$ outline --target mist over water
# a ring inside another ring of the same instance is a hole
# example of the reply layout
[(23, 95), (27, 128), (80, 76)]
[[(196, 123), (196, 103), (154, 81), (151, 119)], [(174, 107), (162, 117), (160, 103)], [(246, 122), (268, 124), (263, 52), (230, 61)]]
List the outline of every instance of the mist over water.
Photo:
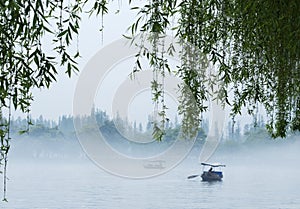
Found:
[(300, 191), (300, 152), (300, 141), (298, 136), (287, 140), (273, 140), (259, 139), (249, 143), (239, 143), (225, 142), (220, 145), (209, 162), (219, 162), (227, 165), (223, 170), (224, 177), (223, 181), (210, 183), (202, 182), (200, 177), (188, 180), (187, 176), (195, 174), (201, 174), (202, 170), (198, 160), (202, 144), (196, 145), (188, 156), (179, 166), (167, 173), (157, 177), (139, 180), (127, 179), (112, 175), (97, 167), (83, 152), (78, 141), (49, 139), (16, 140), (12, 141), (12, 148), (9, 156), (8, 179), (8, 203), (0, 202), (1, 208), (15, 209), (34, 208), (96, 208), (116, 208), (129, 209), (133, 208), (152, 209), (160, 208), (164, 209), (201, 208), (247, 208), (251, 209), (270, 208), (274, 209), (285, 208), (300, 208)]

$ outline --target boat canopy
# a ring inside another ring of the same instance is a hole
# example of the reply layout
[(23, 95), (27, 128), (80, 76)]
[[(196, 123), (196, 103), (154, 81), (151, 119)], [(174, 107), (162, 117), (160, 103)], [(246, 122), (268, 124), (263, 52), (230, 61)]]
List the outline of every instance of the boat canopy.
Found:
[(226, 167), (226, 165), (214, 163), (214, 164), (205, 163), (201, 163), (201, 165), (205, 166), (218, 167)]

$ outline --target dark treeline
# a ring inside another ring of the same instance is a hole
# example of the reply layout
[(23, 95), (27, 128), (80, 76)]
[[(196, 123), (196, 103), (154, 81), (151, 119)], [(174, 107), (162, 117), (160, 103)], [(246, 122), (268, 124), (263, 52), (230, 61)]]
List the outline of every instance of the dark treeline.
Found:
[[(39, 118), (28, 120), (20, 117), (11, 119), (11, 131), (13, 138), (30, 138), (61, 139), (72, 140), (76, 139), (76, 133), (73, 121), (73, 116), (69, 115), (64, 115), (59, 117), (58, 121), (50, 120), (45, 118), (41, 115)], [(146, 124), (138, 123), (136, 121), (132, 122), (122, 118), (118, 115), (113, 119), (105, 112), (97, 109), (92, 111), (91, 115), (81, 118), (80, 121), (82, 125), (78, 131), (87, 132), (94, 128), (93, 121), (96, 121), (97, 127), (98, 128), (107, 135), (115, 135), (120, 136), (125, 133), (126, 137), (133, 135), (140, 138), (147, 137), (151, 137), (153, 131), (152, 129), (153, 120), (151, 116), (148, 116), (148, 120)], [(251, 124), (245, 124), (242, 126), (240, 121), (234, 121), (230, 120), (227, 124), (223, 134), (223, 141), (232, 141), (239, 142), (252, 139), (257, 137), (262, 138), (270, 138), (265, 129), (265, 123), (263, 117), (261, 116)], [(173, 122), (169, 121), (166, 124), (164, 141), (173, 141), (180, 135), (180, 123), (176, 117)], [(197, 139), (199, 141), (204, 141), (209, 125), (208, 119), (204, 119), (202, 122)]]
[[(147, 137), (147, 138), (152, 137), (153, 127), (153, 120), (150, 115), (146, 124), (138, 123), (136, 121), (132, 122), (128, 121), (128, 119), (124, 119), (117, 115), (115, 118), (111, 118), (106, 112), (99, 110), (93, 110), (90, 116), (80, 117), (80, 129), (75, 131), (74, 124), (74, 117), (70, 115), (64, 115), (59, 117), (58, 121), (46, 119), (42, 116), (28, 120), (20, 117), (11, 119), (11, 134), (13, 138), (24, 138), (55, 139), (59, 139), (72, 140), (76, 139), (76, 132), (86, 132), (95, 131), (95, 122), (99, 130), (107, 136), (111, 136), (110, 138), (122, 137), (122, 135), (133, 136), (140, 138)], [(166, 133), (164, 138), (164, 142), (169, 142), (175, 140), (179, 136), (180, 130), (180, 125), (176, 116), (174, 122), (168, 121), (166, 124), (165, 129)], [(207, 120), (199, 130), (198, 139), (202, 141), (205, 137), (205, 131), (208, 127), (208, 123)]]
[[(94, 110), (91, 115), (80, 118), (80, 127), (75, 130), (74, 126), (77, 122), (78, 118), (74, 118), (70, 115), (63, 115), (56, 121), (48, 119), (42, 116), (31, 120), (29, 125), (27, 120), (19, 117), (11, 119), (11, 134), (13, 150), (11, 158), (16, 160), (37, 159), (46, 159), (50, 160), (57, 159), (67, 159), (76, 162), (86, 159), (86, 154), (80, 146), (79, 136), (89, 137), (89, 133), (93, 133), (100, 130), (102, 135), (112, 148), (123, 154), (133, 157), (150, 157), (163, 152), (172, 146), (175, 141), (180, 135), (181, 124), (179, 120), (175, 119), (166, 124), (165, 135), (163, 141), (157, 141), (152, 138), (153, 119), (149, 116), (147, 122), (142, 123), (132, 122), (117, 115), (113, 120), (106, 112), (99, 110)], [(248, 124), (242, 123), (244, 121), (236, 121), (230, 120), (224, 128), (221, 143), (218, 149), (222, 152), (233, 152), (246, 149), (250, 147), (265, 147), (262, 145), (271, 146), (276, 141), (282, 141), (271, 138), (265, 127), (265, 123), (262, 117), (256, 117), (259, 119), (254, 122)], [(203, 119), (201, 128), (200, 128), (193, 148), (194, 152), (192, 152), (191, 157), (198, 155), (204, 144), (209, 127), (209, 119)], [(299, 139), (299, 137), (292, 137), (289, 139)]]

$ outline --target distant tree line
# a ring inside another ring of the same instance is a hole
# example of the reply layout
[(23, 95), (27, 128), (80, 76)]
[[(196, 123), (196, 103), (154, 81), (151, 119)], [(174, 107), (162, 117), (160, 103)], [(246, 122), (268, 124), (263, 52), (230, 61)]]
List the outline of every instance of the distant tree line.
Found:
[[(63, 115), (58, 118), (58, 120), (50, 120), (45, 118), (41, 115), (40, 117), (31, 119), (29, 125), (27, 119), (19, 117), (16, 118), (12, 117), (11, 122), (11, 131), (13, 138), (30, 138), (32, 137), (49, 139), (50, 138), (73, 140), (76, 139), (76, 132), (74, 126), (74, 117), (70, 115)], [(151, 137), (153, 130), (153, 118), (149, 115), (147, 122), (143, 124), (142, 122), (130, 121), (126, 118), (122, 118), (117, 114), (113, 119), (104, 111), (97, 109), (93, 109), (91, 115), (80, 118), (81, 125), (80, 130), (76, 131), (88, 132), (95, 128), (92, 124), (96, 121), (97, 128), (108, 135), (112, 135), (120, 132), (121, 135), (125, 133), (128, 137), (134, 135), (137, 137)], [(251, 124), (247, 124), (241, 125), (241, 121), (236, 121), (230, 120), (226, 125), (223, 135), (223, 140), (235, 141), (239, 141), (250, 135), (254, 132), (259, 130), (260, 131), (266, 133), (264, 118), (260, 116)], [(173, 121), (167, 121), (165, 129), (166, 132), (163, 141), (170, 141), (174, 140), (179, 136), (181, 125), (176, 116)], [(204, 141), (209, 128), (209, 119), (203, 119), (197, 138), (198, 141)]]

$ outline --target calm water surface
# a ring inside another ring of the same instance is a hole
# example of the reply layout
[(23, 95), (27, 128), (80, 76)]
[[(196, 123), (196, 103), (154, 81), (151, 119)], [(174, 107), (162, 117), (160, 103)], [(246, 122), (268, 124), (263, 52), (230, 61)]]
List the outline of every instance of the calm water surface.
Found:
[(241, 165), (234, 165), (225, 169), (223, 181), (212, 183), (202, 182), (199, 177), (192, 180), (187, 180), (186, 177), (191, 170), (186, 171), (178, 168), (166, 174), (159, 177), (143, 180), (131, 180), (113, 176), (102, 171), (92, 164), (67, 164), (65, 165), (61, 164), (54, 166), (53, 164), (22, 165), (11, 166), (8, 193), (9, 203), (1, 203), (1, 208), (23, 209), (28, 208), (117, 208), (127, 209), (136, 208), (155, 209), (160, 208), (164, 209), (200, 208), (215, 209), (226, 208), (247, 208), (251, 209), (256, 208), (300, 208), (300, 183), (299, 179), (300, 173), (297, 169), (293, 170), (289, 169), (289, 172), (275, 168), (266, 170), (265, 167), (258, 166), (249, 168)]
[(202, 182), (200, 178), (187, 179), (188, 175), (200, 173), (202, 169), (198, 167), (196, 158), (187, 159), (182, 164), (166, 174), (158, 177), (144, 180), (131, 180), (114, 176), (103, 171), (88, 160), (74, 163), (67, 160), (55, 159), (47, 162), (42, 160), (17, 162), (11, 160), (9, 166), (8, 197), (9, 203), (0, 202), (0, 208), (11, 209), (79, 209), (84, 208), (101, 209), (220, 209), (242, 208), (247, 209), (300, 209), (300, 164), (299, 151), (292, 154), (275, 150), (270, 154), (251, 152), (245, 153), (241, 152), (242, 159), (235, 157), (216, 157), (226, 164), (223, 181), (212, 183)]

